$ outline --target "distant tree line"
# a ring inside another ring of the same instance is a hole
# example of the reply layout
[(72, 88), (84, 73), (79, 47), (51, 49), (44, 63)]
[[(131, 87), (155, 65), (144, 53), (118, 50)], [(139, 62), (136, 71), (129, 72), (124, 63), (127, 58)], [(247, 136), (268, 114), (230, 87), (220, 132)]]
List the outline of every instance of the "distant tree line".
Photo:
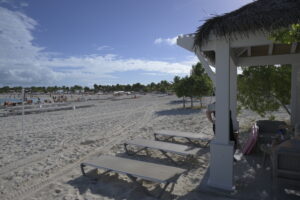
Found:
[[(70, 87), (66, 86), (57, 86), (41, 87), (35, 86), (25, 88), (30, 91), (32, 93), (54, 93), (60, 91), (67, 93), (73, 93), (77, 91), (80, 91), (94, 93), (102, 92), (107, 93), (105, 92), (124, 91), (145, 92), (162, 92), (160, 93), (172, 92), (173, 88), (173, 84), (172, 83), (165, 80), (160, 81), (162, 82), (156, 83), (152, 82), (152, 83), (146, 85), (140, 84), (142, 83), (137, 83), (130, 85), (131, 84), (124, 85), (120, 84), (112, 85), (101, 85), (95, 84), (94, 83), (93, 88), (85, 87), (79, 85), (75, 85)], [(2, 93), (21, 92), (22, 88), (22, 87), (19, 86), (15, 87), (3, 86), (5, 87), (0, 88), (0, 93)]]
[(161, 93), (171, 92), (173, 89), (173, 84), (165, 80), (160, 81), (162, 82), (156, 83), (152, 82), (152, 83), (146, 85), (140, 84), (142, 83), (137, 83), (130, 85), (131, 84), (124, 85), (120, 84), (112, 85), (100, 85), (94, 84), (94, 86), (93, 90), (96, 92), (102, 91), (103, 92), (122, 91), (126, 91), (145, 92), (163, 92)]

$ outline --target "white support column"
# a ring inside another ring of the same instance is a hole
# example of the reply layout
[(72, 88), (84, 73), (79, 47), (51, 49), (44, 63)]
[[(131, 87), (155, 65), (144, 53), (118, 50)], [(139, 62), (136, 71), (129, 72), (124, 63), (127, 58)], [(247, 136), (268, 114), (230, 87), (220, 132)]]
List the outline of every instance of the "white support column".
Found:
[(232, 120), (234, 129), (237, 130), (238, 130), (239, 126), (237, 119), (237, 67), (234, 62), (232, 58), (230, 60), (230, 107)]
[(217, 40), (216, 43), (216, 109), (216, 135), (210, 146), (211, 155), (210, 166), (210, 173), (208, 183), (210, 186), (226, 190), (233, 190), (233, 145), (229, 139), (229, 133), (230, 129), (229, 122), (230, 98), (230, 47), (229, 43), (224, 40)]
[(298, 123), (300, 123), (300, 64), (293, 64), (292, 67), (292, 78), (291, 83), (292, 81), (291, 92), (291, 121), (292, 125), (294, 125)]

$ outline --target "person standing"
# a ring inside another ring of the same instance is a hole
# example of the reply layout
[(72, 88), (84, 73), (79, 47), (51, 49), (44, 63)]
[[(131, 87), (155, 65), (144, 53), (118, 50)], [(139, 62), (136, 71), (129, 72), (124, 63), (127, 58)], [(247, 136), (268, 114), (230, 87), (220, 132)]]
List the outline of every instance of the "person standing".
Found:
[[(208, 119), (213, 125), (213, 131), (215, 135), (215, 125), (216, 115), (215, 102), (214, 102), (210, 104), (209, 104), (206, 111), (206, 115)], [(230, 127), (229, 125), (230, 129), (230, 140), (233, 141), (234, 141), (234, 145), (235, 149), (237, 145), (237, 140), (234, 134), (233, 124), (231, 115), (231, 111), (229, 112), (230, 118), (229, 116), (230, 122)]]
[(215, 102), (214, 102), (210, 104), (209, 104), (206, 111), (206, 116), (209, 121), (213, 124), (213, 131), (215, 135)]

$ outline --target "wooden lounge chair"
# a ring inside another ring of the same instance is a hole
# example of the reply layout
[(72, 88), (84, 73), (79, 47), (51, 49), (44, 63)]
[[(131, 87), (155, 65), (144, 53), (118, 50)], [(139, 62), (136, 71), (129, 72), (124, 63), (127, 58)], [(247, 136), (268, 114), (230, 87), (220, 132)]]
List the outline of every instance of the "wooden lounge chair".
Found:
[[(176, 162), (166, 153), (172, 153), (177, 154), (183, 156), (196, 156), (200, 149), (201, 148), (196, 148), (184, 145), (171, 143), (159, 141), (155, 141), (142, 139), (134, 139), (136, 140), (125, 141), (124, 145), (126, 152), (130, 155), (134, 155), (143, 150), (147, 151), (147, 149), (154, 149), (160, 151), (160, 152), (174, 163), (176, 164)], [(142, 147), (138, 151), (134, 152), (129, 151), (127, 147), (128, 145)]]
[(172, 139), (176, 137), (183, 138), (187, 139), (189, 142), (195, 145), (197, 145), (198, 144), (193, 141), (204, 142), (206, 142), (205, 146), (207, 146), (213, 137), (209, 136), (199, 133), (184, 132), (180, 131), (168, 130), (158, 130), (154, 132), (155, 141), (156, 140), (160, 140), (162, 139), (157, 137), (158, 135), (168, 137), (163, 139), (167, 140)]
[(170, 183), (172, 183), (171, 189), (171, 193), (176, 182), (180, 175), (184, 173), (186, 170), (180, 168), (152, 163), (140, 161), (118, 157), (108, 156), (101, 156), (91, 160), (84, 161), (86, 162), (81, 163), (81, 168), (83, 175), (86, 175), (84, 168), (86, 166), (90, 166), (99, 169), (105, 170), (104, 173), (113, 172), (119, 173), (128, 176), (130, 180), (140, 187), (142, 187), (146, 193), (150, 194), (149, 191), (143, 188), (142, 184), (137, 181), (137, 178), (144, 180), (150, 181), (159, 184), (165, 184), (162, 190), (158, 196), (159, 199), (163, 194), (167, 188)]

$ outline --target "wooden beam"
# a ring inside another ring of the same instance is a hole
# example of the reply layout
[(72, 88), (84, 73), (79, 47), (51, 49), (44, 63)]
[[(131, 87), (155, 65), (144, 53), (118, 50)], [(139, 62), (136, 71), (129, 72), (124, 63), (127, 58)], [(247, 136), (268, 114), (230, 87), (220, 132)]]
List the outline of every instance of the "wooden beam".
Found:
[(298, 52), (297, 54), (293, 54), (277, 55), (265, 56), (247, 57), (239, 57), (237, 62), (237, 66), (241, 66), (264, 65), (284, 64), (300, 63), (300, 55)]
[[(255, 34), (251, 33), (250, 32), (248, 36), (240, 35), (230, 39), (230, 46), (233, 48), (249, 47), (252, 46), (269, 45), (273, 43), (272, 41), (267, 38), (269, 37), (262, 33), (257, 33)], [(216, 42), (222, 40), (228, 40), (227, 38), (221, 37), (210, 36), (208, 40), (201, 46), (201, 51), (207, 51), (216, 50)]]
[(215, 51), (215, 42), (217, 41), (213, 40), (208, 40), (206, 43), (205, 41), (203, 45), (202, 43), (201, 50), (202, 51)]
[(178, 35), (177, 41), (177, 45), (178, 45), (185, 49), (189, 51), (194, 52), (194, 35), (192, 34), (185, 34), (187, 35), (179, 36)]
[(273, 54), (274, 44), (273, 43), (269, 45), (268, 51), (268, 55), (272, 55)]
[(247, 51), (247, 48), (245, 48), (238, 53), (237, 54), (236, 56), (239, 57), (240, 56)]
[(214, 72), (212, 70), (207, 59), (203, 56), (202, 52), (197, 48), (195, 52), (195, 53), (202, 64), (205, 70), (205, 71), (211, 79), (214, 85), (215, 87), (216, 85), (216, 76)]
[[(243, 35), (238, 35), (230, 39), (230, 46), (234, 48), (246, 47), (264, 45), (268, 45), (272, 44), (272, 41), (267, 38), (269, 37), (262, 32), (257, 32), (255, 33), (249, 33), (247, 36)], [(215, 35), (211, 34), (206, 42), (205, 40), (202, 45), (200, 50), (203, 51), (215, 51), (216, 49), (216, 43), (217, 41), (221, 41), (223, 40), (227, 42), (228, 38), (222, 37), (216, 37)], [(178, 45), (188, 50), (193, 52), (193, 47), (195, 34), (186, 34), (186, 35), (180, 36), (178, 37), (177, 42)]]
[[(177, 41), (177, 45), (180, 46), (185, 49), (189, 51), (194, 52), (194, 44), (195, 34), (184, 34), (186, 35), (182, 35), (178, 36)], [(210, 37), (208, 41), (204, 42), (202, 46), (201, 47), (201, 51), (214, 51), (215, 49), (215, 40), (211, 38), (216, 38), (214, 37)]]
[(299, 43), (295, 42), (293, 44), (292, 42), (291, 49), (291, 54), (294, 54), (296, 52), (297, 46), (297, 44)]
[(256, 32), (258, 33), (249, 33), (249, 35), (247, 36), (241, 35), (231, 39), (230, 42), (231, 47), (236, 48), (243, 47), (256, 46), (265, 45), (269, 45), (273, 43), (272, 41), (268, 39), (268, 36), (261, 32)]

